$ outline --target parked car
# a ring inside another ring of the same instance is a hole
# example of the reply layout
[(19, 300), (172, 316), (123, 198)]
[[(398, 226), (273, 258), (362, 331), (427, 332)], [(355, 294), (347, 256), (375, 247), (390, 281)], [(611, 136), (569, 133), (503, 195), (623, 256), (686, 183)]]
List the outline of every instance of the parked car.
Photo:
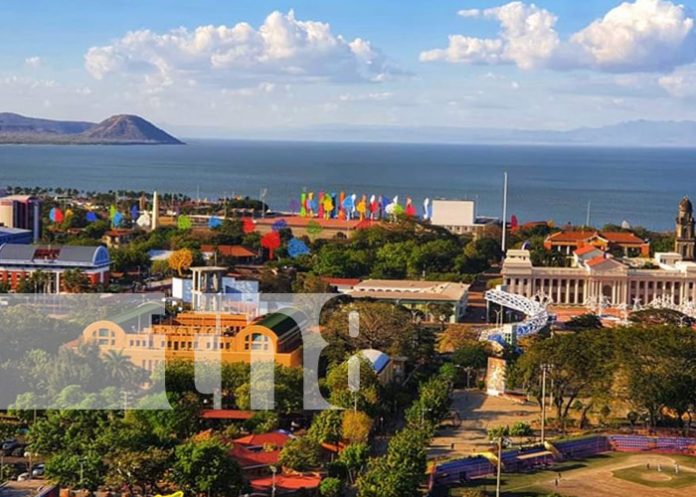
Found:
[(45, 468), (44, 464), (39, 464), (34, 467), (34, 468), (31, 473), (33, 478), (40, 478), (44, 476), (45, 474)]
[(3, 455), (8, 456), (18, 447), (21, 445), (16, 441), (18, 440), (6, 440), (2, 445), (1, 449), (3, 453)]
[(27, 472), (23, 473), (22, 473), (17, 477), (17, 481), (25, 481), (30, 479), (30, 474)]
[(22, 445), (20, 445), (12, 451), (10, 455), (13, 457), (23, 457), (23, 456), (25, 452), (26, 446)]

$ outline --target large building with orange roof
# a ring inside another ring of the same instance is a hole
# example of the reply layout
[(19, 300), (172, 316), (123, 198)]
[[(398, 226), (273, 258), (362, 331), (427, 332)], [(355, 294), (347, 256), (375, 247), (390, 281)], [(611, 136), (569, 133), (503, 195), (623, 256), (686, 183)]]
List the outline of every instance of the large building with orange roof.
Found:
[(544, 247), (548, 250), (552, 250), (560, 252), (570, 256), (577, 250), (590, 246), (598, 248), (604, 251), (611, 251), (620, 250), (625, 256), (632, 257), (649, 257), (650, 253), (650, 243), (630, 232), (619, 232), (588, 230), (569, 230), (553, 233), (548, 235), (544, 242)]

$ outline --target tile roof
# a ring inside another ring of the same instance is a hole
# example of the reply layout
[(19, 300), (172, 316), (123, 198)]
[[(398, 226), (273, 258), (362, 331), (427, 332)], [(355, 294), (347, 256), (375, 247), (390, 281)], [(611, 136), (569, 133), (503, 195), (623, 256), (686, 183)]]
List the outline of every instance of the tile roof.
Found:
[[(276, 475), (275, 480), (275, 486), (278, 491), (282, 492), (297, 491), (301, 489), (315, 489), (321, 484), (321, 477), (317, 475)], [(273, 476), (268, 476), (250, 480), (250, 484), (253, 489), (263, 491), (267, 491), (271, 489), (273, 485)]]
[(590, 267), (594, 267), (601, 264), (605, 263), (608, 259), (603, 255), (601, 255), (593, 258), (586, 262), (586, 265)]
[(250, 411), (235, 410), (227, 409), (212, 409), (201, 411), (201, 419), (220, 420), (232, 420), (245, 421), (253, 417), (254, 413)]
[(634, 234), (630, 232), (600, 232), (598, 235), (612, 243), (640, 244), (645, 244), (645, 241)]
[(645, 244), (646, 242), (631, 232), (615, 232), (593, 231), (587, 231), (581, 230), (579, 231), (563, 231), (550, 234), (546, 240), (553, 243), (575, 243), (587, 240), (594, 237), (600, 237), (612, 243), (623, 244)]
[(277, 431), (261, 434), (253, 434), (233, 440), (234, 444), (249, 447), (257, 447), (267, 445), (272, 445), (281, 448), (294, 436), (282, 430)]
[(591, 245), (588, 245), (581, 247), (574, 251), (575, 255), (581, 256), (590, 253), (594, 251), (601, 251), (601, 249)]
[(201, 245), (201, 252), (206, 253), (214, 253), (216, 249), (219, 254), (226, 257), (255, 257), (257, 254), (243, 246), (239, 245), (219, 245), (216, 247), (212, 245)]
[(557, 242), (563, 243), (583, 241), (591, 237), (597, 233), (594, 231), (562, 231), (550, 234), (547, 238), (548, 241)]
[[(310, 223), (314, 222), (323, 228), (344, 229), (356, 229), (361, 222), (359, 219), (346, 220), (338, 219), (327, 219), (296, 216), (280, 216), (276, 217), (271, 217), (254, 219), (254, 223), (258, 225), (272, 226), (275, 223), (282, 220), (286, 222), (288, 227), (307, 227)], [(380, 224), (380, 221), (367, 221), (370, 223), (375, 225)], [(366, 225), (364, 222), (362, 226)]]

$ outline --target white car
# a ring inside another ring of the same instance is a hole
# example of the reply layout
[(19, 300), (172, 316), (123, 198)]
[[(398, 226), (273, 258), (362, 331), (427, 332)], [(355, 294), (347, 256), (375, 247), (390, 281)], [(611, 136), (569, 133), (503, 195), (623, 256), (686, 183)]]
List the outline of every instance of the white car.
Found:
[(30, 474), (27, 472), (21, 474), (17, 477), (17, 481), (26, 481), (30, 479)]

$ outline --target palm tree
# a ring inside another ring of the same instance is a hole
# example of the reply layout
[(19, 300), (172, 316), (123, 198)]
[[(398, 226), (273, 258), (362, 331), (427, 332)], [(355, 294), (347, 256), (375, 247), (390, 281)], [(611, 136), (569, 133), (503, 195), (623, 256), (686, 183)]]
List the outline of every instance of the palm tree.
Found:
[(51, 276), (45, 272), (41, 270), (37, 270), (32, 272), (30, 276), (30, 284), (32, 288), (34, 293), (48, 293), (51, 280)]
[(122, 351), (118, 351), (110, 350), (101, 357), (107, 374), (110, 380), (110, 385), (127, 387), (136, 386), (142, 378), (142, 370), (133, 364), (128, 356), (124, 355)]

